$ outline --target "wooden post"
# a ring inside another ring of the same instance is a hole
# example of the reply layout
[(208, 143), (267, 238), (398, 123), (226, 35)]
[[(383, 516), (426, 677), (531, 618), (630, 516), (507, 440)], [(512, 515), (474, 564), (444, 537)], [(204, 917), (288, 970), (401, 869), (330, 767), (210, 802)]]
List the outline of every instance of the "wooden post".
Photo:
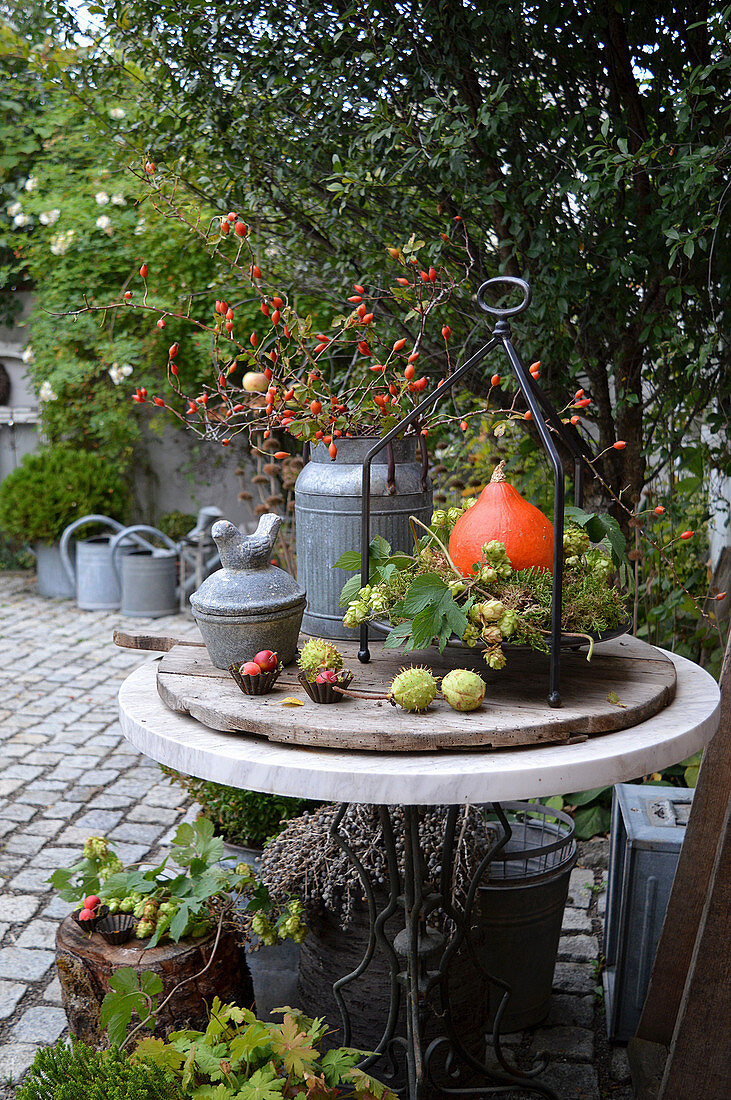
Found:
[[(694, 1095), (705, 1100), (728, 1100), (731, 1075), (729, 1040), (731, 1013), (729, 1006), (729, 858), (728, 817), (731, 794), (731, 635), (726, 648), (721, 676), (721, 709), (719, 729), (706, 749), (651, 976), (650, 985), (635, 1039), (631, 1041), (628, 1051), (638, 1097), (656, 1097), (660, 1100), (685, 1100)], [(693, 1049), (694, 1088), (682, 1085), (678, 1061)], [(724, 1059), (726, 1077), (722, 1091), (712, 1091), (723, 1067)], [(670, 1056), (662, 1071), (663, 1056), (669, 1049)], [(718, 881), (718, 875), (726, 875), (726, 881)], [(655, 1069), (647, 1071), (652, 1061)]]

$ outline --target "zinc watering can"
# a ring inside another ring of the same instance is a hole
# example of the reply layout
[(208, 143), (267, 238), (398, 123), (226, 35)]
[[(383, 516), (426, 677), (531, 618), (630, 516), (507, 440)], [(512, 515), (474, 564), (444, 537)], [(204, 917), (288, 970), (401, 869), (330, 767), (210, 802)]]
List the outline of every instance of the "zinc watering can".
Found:
[[(132, 617), (155, 618), (176, 613), (178, 609), (178, 576), (179, 546), (162, 532), (150, 525), (138, 524), (122, 530), (111, 539), (110, 550), (112, 567), (121, 591), (121, 614)], [(133, 539), (135, 543), (140, 543), (138, 537), (142, 532), (165, 543), (165, 548), (159, 549), (147, 543), (130, 547), (124, 545), (126, 540)]]
[(112, 566), (110, 544), (112, 535), (106, 534), (76, 541), (75, 564), (70, 555), (70, 538), (81, 527), (92, 524), (109, 527), (115, 532), (123, 531), (123, 524), (105, 515), (91, 514), (79, 519), (69, 525), (62, 534), (59, 546), (63, 567), (75, 593), (78, 607), (85, 610), (114, 610), (119, 608), (121, 597), (120, 586)]

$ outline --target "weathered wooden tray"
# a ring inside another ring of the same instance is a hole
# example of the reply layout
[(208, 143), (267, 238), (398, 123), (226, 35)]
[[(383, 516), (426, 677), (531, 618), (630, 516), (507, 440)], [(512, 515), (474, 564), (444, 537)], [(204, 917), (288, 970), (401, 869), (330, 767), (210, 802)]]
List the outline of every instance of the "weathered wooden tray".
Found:
[[(412, 715), (380, 699), (346, 699), (336, 706), (321, 706), (309, 699), (298, 682), (295, 663), (285, 668), (270, 695), (244, 697), (227, 672), (214, 668), (203, 645), (175, 645), (160, 661), (156, 683), (161, 699), (174, 711), (188, 714), (214, 730), (259, 734), (273, 741), (322, 748), (382, 751), (431, 751), (437, 749), (485, 749), (568, 741), (582, 735), (595, 735), (626, 728), (648, 719), (673, 701), (677, 681), (672, 661), (653, 647), (630, 636), (597, 645), (590, 664), (584, 652), (563, 653), (561, 663), (562, 708), (552, 709), (547, 705), (548, 659), (536, 652), (511, 654), (507, 667), (498, 673), (486, 670), (477, 653), (473, 662), (488, 684), (485, 701), (478, 711), (467, 714), (456, 713), (441, 697), (422, 715)], [(351, 689), (375, 695), (384, 693), (400, 666), (427, 662), (436, 676), (465, 665), (465, 654), (447, 651), (434, 662), (434, 653), (397, 655), (374, 643), (370, 665), (359, 664), (356, 643), (337, 643), (355, 677)], [(281, 705), (287, 695), (303, 699), (304, 706)]]

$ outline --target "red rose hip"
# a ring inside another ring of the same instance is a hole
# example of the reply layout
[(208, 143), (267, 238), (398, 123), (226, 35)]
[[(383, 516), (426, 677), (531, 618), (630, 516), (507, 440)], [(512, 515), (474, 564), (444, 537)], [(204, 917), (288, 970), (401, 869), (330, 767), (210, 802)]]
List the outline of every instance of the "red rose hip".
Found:
[(240, 669), (241, 675), (255, 676), (259, 675), (262, 671), (259, 665), (253, 661), (243, 663)]

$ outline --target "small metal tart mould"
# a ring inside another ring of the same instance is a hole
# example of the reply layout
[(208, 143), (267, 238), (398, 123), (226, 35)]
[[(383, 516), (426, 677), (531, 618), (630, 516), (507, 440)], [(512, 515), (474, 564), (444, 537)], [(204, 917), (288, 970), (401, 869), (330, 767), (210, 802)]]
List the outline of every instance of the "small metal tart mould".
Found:
[(282, 670), (282, 666), (278, 663), (276, 668), (270, 672), (263, 672), (258, 675), (252, 676), (241, 673), (240, 666), (233, 664), (228, 666), (228, 671), (240, 689), (247, 695), (264, 695), (271, 691)]
[(318, 683), (308, 680), (306, 674), (302, 673), (298, 676), (298, 680), (312, 700), (317, 703), (326, 704), (339, 702), (345, 697), (337, 688), (348, 689), (354, 675), (349, 671), (343, 669), (337, 684), (327, 683)]
[(71, 914), (72, 918), (80, 929), (91, 932), (96, 930), (98, 925), (109, 913), (109, 906), (102, 904), (97, 907), (96, 914), (93, 918), (89, 919), (83, 921), (79, 919), (79, 914), (83, 908), (75, 911)]
[(132, 914), (124, 913), (106, 915), (97, 925), (95, 930), (111, 945), (121, 945), (125, 943), (132, 937), (136, 924), (136, 920)]

